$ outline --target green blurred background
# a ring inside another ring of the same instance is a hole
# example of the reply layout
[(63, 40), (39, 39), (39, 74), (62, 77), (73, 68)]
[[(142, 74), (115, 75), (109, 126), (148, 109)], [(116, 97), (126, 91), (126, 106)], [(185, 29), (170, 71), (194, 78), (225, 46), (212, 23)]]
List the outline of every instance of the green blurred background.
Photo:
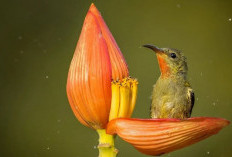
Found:
[[(155, 54), (141, 47), (141, 44), (152, 43), (160, 47), (170, 47), (182, 50), (188, 59), (189, 69), (189, 78), (196, 95), (196, 103), (193, 112), (193, 116), (204, 116), (223, 117), (232, 121), (232, 82), (232, 20), (232, 1), (226, 0), (194, 0), (190, 1), (180, 0), (136, 0), (132, 1), (118, 0), (100, 1), (78, 0), (42, 0), (38, 1), (22, 0), (1, 1), (0, 12), (1, 21), (0, 28), (0, 145), (0, 157), (65, 157), (98, 157), (97, 142), (98, 136), (94, 131), (83, 126), (76, 120), (69, 106), (66, 95), (66, 80), (70, 62), (79, 36), (86, 13), (91, 3), (94, 2), (104, 18), (122, 51), (127, 61), (131, 76), (138, 78), (139, 82), (139, 88), (138, 99), (133, 117), (148, 118), (152, 86), (160, 75)], [(215, 136), (189, 147), (171, 153), (163, 156), (180, 157), (230, 157), (232, 153), (232, 129), (231, 125)], [(144, 157), (130, 145), (118, 138), (115, 146), (120, 150), (119, 157)]]

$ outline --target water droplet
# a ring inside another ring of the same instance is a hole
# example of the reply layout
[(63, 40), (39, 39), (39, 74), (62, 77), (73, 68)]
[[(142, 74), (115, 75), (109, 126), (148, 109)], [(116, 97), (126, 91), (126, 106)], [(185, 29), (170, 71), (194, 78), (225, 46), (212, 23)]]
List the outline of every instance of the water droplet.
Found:
[(181, 5), (179, 4), (175, 5), (178, 7), (176, 8), (181, 8)]
[(200, 75), (201, 76), (204, 74), (201, 72)]
[(95, 149), (97, 149), (97, 146), (92, 147)]
[(231, 22), (232, 20), (230, 17), (229, 19), (227, 20)]
[(45, 78), (48, 79), (48, 75), (46, 75)]
[(216, 106), (216, 104), (217, 103), (213, 102), (213, 106)]
[(56, 121), (59, 123), (62, 121), (59, 119)]
[(49, 146), (45, 149), (50, 150), (50, 147)]
[(208, 154), (210, 154), (209, 150), (207, 153)]

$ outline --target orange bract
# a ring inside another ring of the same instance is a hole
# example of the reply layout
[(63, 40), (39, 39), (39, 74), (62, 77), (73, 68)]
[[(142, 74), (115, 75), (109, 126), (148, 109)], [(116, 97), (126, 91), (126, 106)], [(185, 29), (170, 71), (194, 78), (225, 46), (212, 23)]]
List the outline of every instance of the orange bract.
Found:
[(112, 70), (112, 77), (114, 80), (121, 79), (122, 79), (129, 76), (129, 73), (127, 65), (125, 60), (115, 40), (106, 24), (103, 19), (100, 13), (97, 9), (93, 3), (90, 7), (89, 12), (93, 13), (93, 14), (96, 18), (101, 28), (102, 33), (107, 44), (110, 58)]
[(104, 128), (108, 122), (111, 104), (111, 79), (121, 79), (128, 76), (128, 71), (126, 63), (113, 37), (100, 14), (94, 5), (92, 4), (86, 16), (73, 58), (70, 67), (67, 82), (67, 93), (69, 102), (74, 113), (78, 120), (84, 125), (94, 129), (100, 129)]
[(124, 140), (131, 144), (139, 151), (145, 154), (152, 155), (159, 155), (173, 151), (187, 146), (200, 141), (214, 134), (218, 133), (221, 129), (229, 124), (229, 121), (219, 118), (198, 117), (194, 118), (190, 118), (185, 120), (173, 119), (129, 119), (121, 118), (110, 121), (107, 126), (107, 134), (117, 134)]

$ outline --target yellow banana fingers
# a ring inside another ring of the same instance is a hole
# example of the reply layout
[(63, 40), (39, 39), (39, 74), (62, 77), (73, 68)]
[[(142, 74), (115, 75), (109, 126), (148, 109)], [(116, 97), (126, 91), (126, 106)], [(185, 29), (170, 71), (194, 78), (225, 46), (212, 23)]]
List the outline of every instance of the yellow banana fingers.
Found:
[(135, 106), (137, 95), (137, 89), (138, 81), (129, 77), (119, 81), (112, 81), (111, 86), (112, 91), (111, 108), (109, 117), (109, 121), (116, 118), (125, 117), (130, 117), (132, 114)]

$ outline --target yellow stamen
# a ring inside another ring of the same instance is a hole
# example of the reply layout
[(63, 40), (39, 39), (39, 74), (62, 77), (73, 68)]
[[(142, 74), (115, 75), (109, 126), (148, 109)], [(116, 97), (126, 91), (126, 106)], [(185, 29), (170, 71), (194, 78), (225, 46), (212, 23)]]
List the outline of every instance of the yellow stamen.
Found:
[(137, 91), (138, 81), (135, 79), (134, 78), (131, 82), (131, 93), (130, 104), (130, 108), (128, 113), (128, 117), (131, 117), (132, 114), (136, 103), (137, 95)]
[(110, 112), (109, 121), (113, 119), (118, 117), (119, 105), (120, 96), (120, 92), (119, 87), (120, 87), (120, 83), (119, 83), (115, 81), (114, 80), (111, 84), (112, 92), (111, 104), (111, 108)]
[(116, 118), (129, 117), (131, 116), (135, 106), (137, 95), (137, 85), (138, 83), (136, 79), (133, 79), (129, 77), (128, 78), (124, 78), (123, 80), (112, 81), (111, 86), (112, 91), (111, 108), (109, 117), (109, 121)]
[(120, 87), (120, 104), (118, 116), (119, 118), (122, 117), (127, 117), (128, 109), (129, 109), (130, 95), (130, 89), (128, 85), (130, 84), (126, 81), (124, 81)]

